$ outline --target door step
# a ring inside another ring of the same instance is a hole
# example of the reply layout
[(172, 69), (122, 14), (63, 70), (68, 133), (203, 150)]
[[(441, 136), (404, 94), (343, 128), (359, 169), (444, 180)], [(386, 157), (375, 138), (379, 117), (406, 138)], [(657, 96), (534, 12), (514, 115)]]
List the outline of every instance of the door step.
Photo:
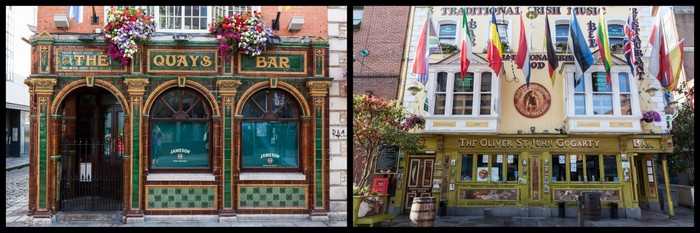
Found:
[(121, 211), (62, 211), (57, 214), (57, 222), (70, 221), (121, 221), (123, 216)]

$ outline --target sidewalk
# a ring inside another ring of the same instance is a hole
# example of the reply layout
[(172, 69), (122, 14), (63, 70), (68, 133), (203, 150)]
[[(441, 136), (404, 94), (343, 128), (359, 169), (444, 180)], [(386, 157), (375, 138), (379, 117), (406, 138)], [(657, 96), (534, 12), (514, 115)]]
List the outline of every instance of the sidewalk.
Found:
[[(443, 217), (435, 216), (435, 227), (578, 227), (578, 223), (577, 218), (537, 217), (495, 217), (473, 216), (447, 216)], [(584, 227), (694, 227), (694, 209), (682, 206), (674, 206), (675, 219), (670, 219), (668, 214), (659, 212), (654, 212), (646, 210), (642, 210), (642, 219), (621, 219), (602, 218), (596, 221), (592, 221), (588, 220), (584, 221)], [(392, 227), (410, 227), (409, 214), (397, 216), (393, 222)], [(382, 222), (381, 227), (389, 227), (389, 221)]]
[(29, 165), (29, 159), (28, 155), (23, 155), (25, 156), (17, 157), (6, 157), (6, 171), (9, 170), (17, 168), (21, 168)]

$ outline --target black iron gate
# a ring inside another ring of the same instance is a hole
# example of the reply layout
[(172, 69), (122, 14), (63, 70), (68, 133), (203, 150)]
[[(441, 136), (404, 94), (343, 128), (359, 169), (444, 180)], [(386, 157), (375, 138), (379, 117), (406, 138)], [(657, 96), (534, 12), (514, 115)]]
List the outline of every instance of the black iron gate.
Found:
[(91, 139), (83, 139), (75, 141), (64, 141), (61, 145), (61, 155), (60, 192), (59, 200), (62, 210), (96, 210), (103, 211), (122, 210), (123, 198), (123, 144), (118, 139), (108, 139), (104, 143)]

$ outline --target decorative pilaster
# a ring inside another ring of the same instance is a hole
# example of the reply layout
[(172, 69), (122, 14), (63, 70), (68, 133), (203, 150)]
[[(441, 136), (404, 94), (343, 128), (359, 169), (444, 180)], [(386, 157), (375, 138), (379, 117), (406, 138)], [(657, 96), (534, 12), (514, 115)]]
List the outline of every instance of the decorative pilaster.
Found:
[[(31, 166), (29, 166), (29, 177), (37, 177), (37, 170), (36, 163), (37, 153), (35, 149), (37, 147), (37, 143), (34, 139), (37, 137), (36, 133), (37, 123), (36, 125), (37, 113), (37, 109), (35, 93), (35, 88), (33, 80), (29, 78), (24, 80), (24, 84), (28, 86), (29, 91), (30, 123), (30, 138), (33, 140), (29, 140), (30, 145), (29, 156), (29, 162)], [(37, 198), (37, 183), (33, 180), (29, 180), (29, 186), (28, 215), (33, 215), (37, 208), (36, 204)]]
[(235, 221), (236, 212), (233, 209), (234, 198), (233, 183), (234, 165), (233, 152), (234, 144), (233, 137), (235, 130), (234, 112), (235, 100), (237, 89), (241, 84), (240, 80), (217, 80), (216, 84), (219, 90), (220, 98), (222, 102), (223, 110), (222, 117), (223, 129), (222, 133), (223, 139), (223, 159), (222, 163), (223, 167), (223, 186), (222, 191), (223, 199), (222, 201), (223, 207), (219, 214), (220, 218), (220, 221)]
[[(307, 84), (312, 98), (313, 108), (313, 117), (314, 143), (314, 153), (313, 168), (314, 176), (313, 188), (314, 196), (312, 204), (313, 208), (311, 212), (312, 220), (316, 216), (325, 216), (327, 219), (328, 205), (328, 195), (329, 183), (326, 176), (328, 169), (328, 156), (327, 152), (328, 144), (327, 138), (325, 134), (326, 130), (328, 115), (327, 103), (328, 97), (328, 88), (332, 85), (331, 81), (308, 81)], [(319, 218), (321, 221), (323, 218)]]
[(328, 62), (327, 53), (327, 49), (329, 46), (328, 40), (320, 36), (313, 39), (312, 38), (313, 60), (313, 77), (327, 77)]
[(127, 92), (129, 96), (129, 107), (132, 113), (129, 119), (130, 122), (128, 130), (130, 131), (131, 139), (131, 145), (127, 148), (131, 161), (129, 164), (129, 169), (126, 177), (130, 181), (129, 184), (130, 195), (126, 205), (128, 206), (127, 219), (127, 223), (130, 223), (129, 218), (141, 218), (140, 220), (136, 220), (136, 222), (142, 222), (143, 212), (141, 205), (141, 197), (142, 189), (141, 172), (142, 168), (141, 165), (142, 151), (141, 147), (142, 133), (141, 131), (142, 119), (143, 96), (145, 91), (145, 86), (150, 82), (145, 78), (125, 78), (124, 82), (128, 87)]
[(39, 58), (38, 67), (38, 73), (47, 74), (51, 73), (51, 58), (52, 44), (54, 40), (53, 35), (44, 30), (43, 32), (37, 35), (36, 37), (39, 49), (38, 60)]
[(48, 136), (52, 130), (49, 128), (50, 116), (49, 108), (51, 101), (51, 97), (53, 93), (53, 88), (57, 82), (57, 79), (47, 78), (36, 78), (31, 81), (34, 86), (34, 93), (36, 93), (36, 99), (38, 103), (36, 114), (35, 128), (36, 130), (35, 134), (37, 143), (36, 153), (38, 157), (33, 161), (37, 161), (33, 165), (39, 174), (30, 178), (36, 179), (29, 182), (36, 182), (37, 186), (36, 195), (36, 211), (34, 215), (35, 218), (49, 218), (51, 214), (49, 207), (51, 195), (49, 188), (51, 184), (49, 173), (51, 173), (49, 156), (51, 156), (50, 145)]

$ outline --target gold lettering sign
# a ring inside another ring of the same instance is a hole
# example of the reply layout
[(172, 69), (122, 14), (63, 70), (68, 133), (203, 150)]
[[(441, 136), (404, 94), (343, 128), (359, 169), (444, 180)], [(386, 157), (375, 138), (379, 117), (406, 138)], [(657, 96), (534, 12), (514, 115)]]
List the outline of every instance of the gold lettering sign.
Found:
[(487, 122), (466, 122), (466, 127), (488, 127), (489, 123)]
[(456, 122), (433, 122), (433, 127), (454, 127), (456, 126)]
[(216, 62), (217, 50), (194, 50), (172, 49), (149, 49), (147, 55), (149, 62), (147, 68), (147, 72), (156, 72), (160, 71), (169, 72), (188, 72), (211, 73), (215, 73), (218, 65), (213, 62)]
[(649, 140), (637, 139), (633, 139), (633, 148), (642, 149), (653, 149), (654, 147), (652, 143), (653, 142)]
[(577, 127), (600, 127), (600, 122), (577, 122)]
[(610, 122), (610, 127), (621, 127), (630, 128), (632, 127), (632, 123), (630, 122)]
[(121, 67), (118, 61), (110, 59), (108, 55), (103, 52), (105, 51), (98, 49), (87, 49), (83, 48), (79, 49), (61, 47), (56, 49), (55, 58), (56, 71), (61, 72), (126, 72), (126, 67)]
[(487, 148), (557, 148), (599, 148), (601, 140), (597, 139), (544, 139), (532, 138), (526, 139), (522, 138), (512, 139), (489, 139), (485, 138), (479, 139), (473, 139), (459, 138), (459, 146), (463, 148), (474, 148), (478, 147)]

